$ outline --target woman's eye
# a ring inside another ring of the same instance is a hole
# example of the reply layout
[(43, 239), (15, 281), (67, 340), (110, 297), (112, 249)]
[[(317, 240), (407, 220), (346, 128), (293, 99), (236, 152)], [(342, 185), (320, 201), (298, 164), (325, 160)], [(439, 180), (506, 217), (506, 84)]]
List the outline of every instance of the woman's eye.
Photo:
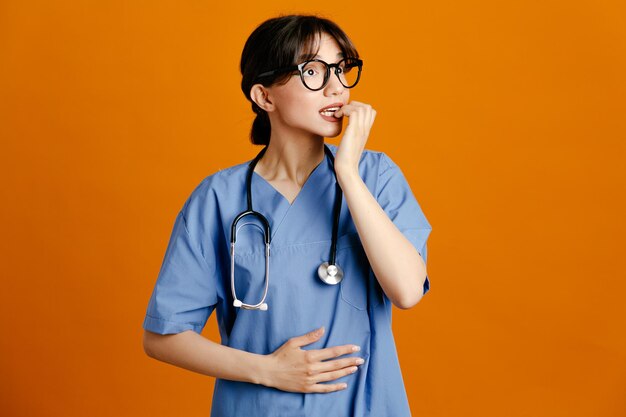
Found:
[(314, 76), (315, 74), (315, 70), (311, 69), (307, 69), (304, 71), (304, 75), (307, 76)]

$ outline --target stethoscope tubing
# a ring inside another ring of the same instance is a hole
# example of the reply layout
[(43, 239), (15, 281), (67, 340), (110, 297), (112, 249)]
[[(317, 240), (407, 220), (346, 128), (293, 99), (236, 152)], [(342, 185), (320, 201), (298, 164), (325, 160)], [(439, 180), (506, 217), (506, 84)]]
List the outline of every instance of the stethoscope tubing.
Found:
[[(271, 229), (267, 218), (253, 209), (251, 184), (253, 172), (257, 163), (263, 156), (267, 150), (267, 145), (258, 154), (249, 164), (246, 175), (247, 210), (238, 214), (232, 223), (231, 228), (231, 290), (234, 298), (233, 305), (239, 307), (246, 309), (256, 309), (267, 310), (267, 305), (265, 301), (267, 295), (269, 284), (269, 267), (271, 236)], [(265, 252), (266, 265), (265, 270), (265, 283), (263, 296), (260, 302), (256, 304), (247, 304), (237, 298), (235, 287), (235, 248), (237, 229), (237, 225), (240, 220), (248, 216), (253, 216), (259, 219), (263, 225), (264, 236), (266, 249)], [(335, 192), (335, 198), (333, 210), (333, 224), (330, 259), (327, 266), (336, 266), (336, 257), (339, 221), (340, 214), (342, 203), (342, 191), (336, 177), (336, 173), (334, 169), (334, 157), (328, 146), (324, 144), (324, 150), (326, 155), (330, 159), (336, 185)], [(329, 284), (333, 284), (337, 282), (332, 282), (322, 278), (323, 281)], [(343, 279), (343, 273), (341, 270), (341, 275), (339, 280)]]

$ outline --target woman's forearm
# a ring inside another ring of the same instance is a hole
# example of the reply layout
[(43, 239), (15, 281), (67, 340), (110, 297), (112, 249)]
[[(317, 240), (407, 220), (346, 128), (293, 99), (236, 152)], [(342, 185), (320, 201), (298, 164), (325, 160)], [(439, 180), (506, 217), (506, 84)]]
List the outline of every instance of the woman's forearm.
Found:
[(177, 334), (162, 335), (147, 331), (144, 332), (143, 346), (147, 355), (153, 358), (197, 373), (222, 379), (260, 384), (263, 379), (263, 370), (266, 356), (236, 349), (216, 343), (191, 330)]
[(343, 191), (345, 198), (365, 252), (375, 275), (381, 287), (393, 304), (402, 309), (410, 308), (419, 302), (423, 294), (423, 286), (427, 275), (425, 262), (419, 253), (407, 238), (401, 232), (387, 215), (367, 187), (356, 169), (343, 169), (336, 167), (337, 178)]

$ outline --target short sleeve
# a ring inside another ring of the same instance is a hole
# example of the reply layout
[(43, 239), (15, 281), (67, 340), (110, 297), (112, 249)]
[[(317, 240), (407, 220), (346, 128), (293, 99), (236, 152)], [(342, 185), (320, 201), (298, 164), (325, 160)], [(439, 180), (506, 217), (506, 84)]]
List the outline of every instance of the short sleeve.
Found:
[[(426, 263), (427, 260), (427, 247), (426, 242), (432, 229), (413, 194), (400, 168), (384, 153), (380, 153), (381, 157), (380, 161), (376, 191), (377, 200), (387, 215), (404, 235), (414, 246)], [(423, 294), (427, 293), (430, 288), (430, 283), (427, 275), (424, 283)]]
[(212, 250), (211, 243), (203, 242), (203, 246), (199, 245), (198, 239), (191, 237), (199, 235), (197, 231), (190, 232), (184, 208), (177, 216), (159, 274), (149, 302), (143, 326), (146, 330), (161, 334), (171, 334), (191, 330), (200, 333), (204, 327), (217, 302), (217, 296), (215, 282), (215, 264), (214, 257), (209, 257), (208, 262), (204, 254)]

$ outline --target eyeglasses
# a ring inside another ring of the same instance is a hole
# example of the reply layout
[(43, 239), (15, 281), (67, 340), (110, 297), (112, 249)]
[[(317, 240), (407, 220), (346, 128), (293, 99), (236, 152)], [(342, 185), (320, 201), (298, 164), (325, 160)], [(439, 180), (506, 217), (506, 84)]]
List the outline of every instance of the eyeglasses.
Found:
[(335, 64), (329, 64), (321, 60), (317, 59), (310, 60), (297, 65), (282, 68), (262, 73), (256, 78), (258, 79), (292, 71), (298, 71), (302, 82), (305, 87), (313, 91), (318, 91), (326, 86), (330, 78), (330, 72), (333, 67), (334, 72), (343, 86), (347, 88), (352, 88), (357, 84), (360, 78), (363, 62), (362, 60), (355, 58), (345, 58)]

